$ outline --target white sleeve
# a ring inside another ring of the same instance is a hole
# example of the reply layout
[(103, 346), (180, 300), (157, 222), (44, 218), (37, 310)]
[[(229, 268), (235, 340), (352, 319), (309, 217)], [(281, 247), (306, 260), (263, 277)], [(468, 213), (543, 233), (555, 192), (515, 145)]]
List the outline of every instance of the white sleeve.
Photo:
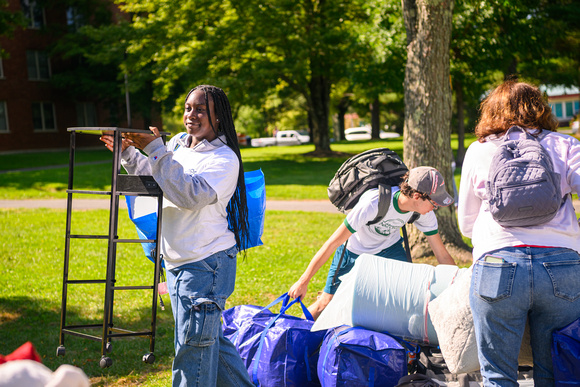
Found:
[(461, 233), (467, 237), (471, 238), (474, 224), (480, 210), (482, 204), (482, 200), (476, 196), (474, 188), (475, 186), (475, 171), (474, 166), (477, 161), (475, 155), (473, 143), (468, 149), (466, 153), (462, 168), (459, 193), (458, 206), (458, 222)]

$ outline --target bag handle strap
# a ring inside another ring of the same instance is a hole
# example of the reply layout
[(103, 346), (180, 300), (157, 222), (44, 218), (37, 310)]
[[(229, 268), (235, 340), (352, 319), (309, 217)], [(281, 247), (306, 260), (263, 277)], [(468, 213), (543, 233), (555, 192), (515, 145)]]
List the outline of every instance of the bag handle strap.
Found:
[(280, 311), (276, 316), (272, 317), (264, 329), (260, 336), (260, 340), (258, 348), (254, 358), (254, 364), (252, 372), (252, 377), (253, 383), (257, 386), (259, 386), (258, 375), (258, 368), (264, 341), (269, 330), (280, 317), (293, 305), (298, 302), (301, 306), (303, 312), (308, 321), (314, 321), (313, 317), (301, 300), (297, 298), (290, 302), (288, 302), (290, 298), (288, 293), (284, 293), (270, 304), (261, 310), (261, 312), (283, 301), (283, 304)]
[(282, 306), (278, 315), (282, 315), (293, 305), (298, 302), (300, 305), (305, 316), (308, 321), (315, 321), (312, 315), (304, 304), (300, 298), (295, 299), (290, 302), (290, 297), (288, 293), (284, 293), (265, 307), (261, 309), (258, 314), (267, 310), (279, 303), (282, 302)]

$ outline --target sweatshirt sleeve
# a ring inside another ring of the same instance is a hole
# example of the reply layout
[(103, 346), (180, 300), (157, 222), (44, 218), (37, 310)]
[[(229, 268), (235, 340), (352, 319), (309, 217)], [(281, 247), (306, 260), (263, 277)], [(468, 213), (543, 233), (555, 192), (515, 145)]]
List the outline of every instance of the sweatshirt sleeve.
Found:
[(571, 191), (577, 194), (580, 194), (580, 141), (572, 138), (571, 143), (568, 149), (567, 159), (567, 163), (568, 168), (567, 173), (567, 177), (568, 183), (571, 188)]
[(128, 173), (134, 175), (151, 175), (151, 169), (146, 156), (134, 147), (130, 146), (123, 151), (121, 155), (121, 164)]
[(475, 142), (468, 150), (463, 163), (460, 184), (458, 204), (458, 222), (461, 233), (467, 237), (472, 238), (473, 227), (479, 213), (482, 201), (475, 193), (475, 175), (474, 162), (476, 162), (474, 155), (474, 146)]
[[(149, 166), (152, 175), (163, 191), (165, 197), (178, 207), (193, 210), (216, 202), (218, 197), (216, 192), (208, 183), (201, 174), (192, 173), (192, 171), (186, 171), (182, 165), (173, 159), (173, 152), (167, 150), (162, 140), (159, 138), (147, 145), (144, 150), (149, 156), (148, 158)], [(224, 174), (231, 172), (227, 164), (223, 166)]]

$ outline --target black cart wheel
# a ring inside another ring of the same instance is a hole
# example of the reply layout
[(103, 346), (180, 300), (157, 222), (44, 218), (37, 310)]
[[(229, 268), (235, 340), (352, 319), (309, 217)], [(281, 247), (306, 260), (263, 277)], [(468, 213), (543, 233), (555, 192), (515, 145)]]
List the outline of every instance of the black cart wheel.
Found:
[(111, 353), (113, 348), (112, 349), (112, 344), (111, 342), (107, 342), (106, 345), (105, 349), (106, 353)]
[(64, 358), (65, 354), (65, 347), (61, 345), (57, 349), (56, 355), (59, 356), (63, 356)]
[(155, 361), (155, 355), (153, 353), (149, 353), (143, 356), (143, 362), (150, 364), (153, 364)]
[(102, 369), (107, 368), (111, 366), (112, 366), (113, 362), (111, 358), (103, 356), (100, 360), (99, 364)]

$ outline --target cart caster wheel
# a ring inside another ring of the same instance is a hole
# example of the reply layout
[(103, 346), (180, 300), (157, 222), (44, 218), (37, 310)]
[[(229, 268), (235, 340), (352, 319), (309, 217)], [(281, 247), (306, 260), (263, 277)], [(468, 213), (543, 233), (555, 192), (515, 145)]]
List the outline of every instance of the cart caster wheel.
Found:
[(106, 353), (111, 353), (113, 348), (112, 347), (112, 343), (110, 342), (109, 341), (106, 345), (105, 349)]
[(61, 345), (57, 349), (56, 355), (59, 356), (63, 356), (64, 358), (65, 354), (65, 347)]
[(153, 353), (149, 353), (143, 356), (143, 362), (150, 364), (153, 364), (155, 361), (155, 355)]
[(100, 360), (99, 365), (102, 368), (107, 368), (111, 366), (112, 366), (113, 363), (111, 358), (103, 356)]

